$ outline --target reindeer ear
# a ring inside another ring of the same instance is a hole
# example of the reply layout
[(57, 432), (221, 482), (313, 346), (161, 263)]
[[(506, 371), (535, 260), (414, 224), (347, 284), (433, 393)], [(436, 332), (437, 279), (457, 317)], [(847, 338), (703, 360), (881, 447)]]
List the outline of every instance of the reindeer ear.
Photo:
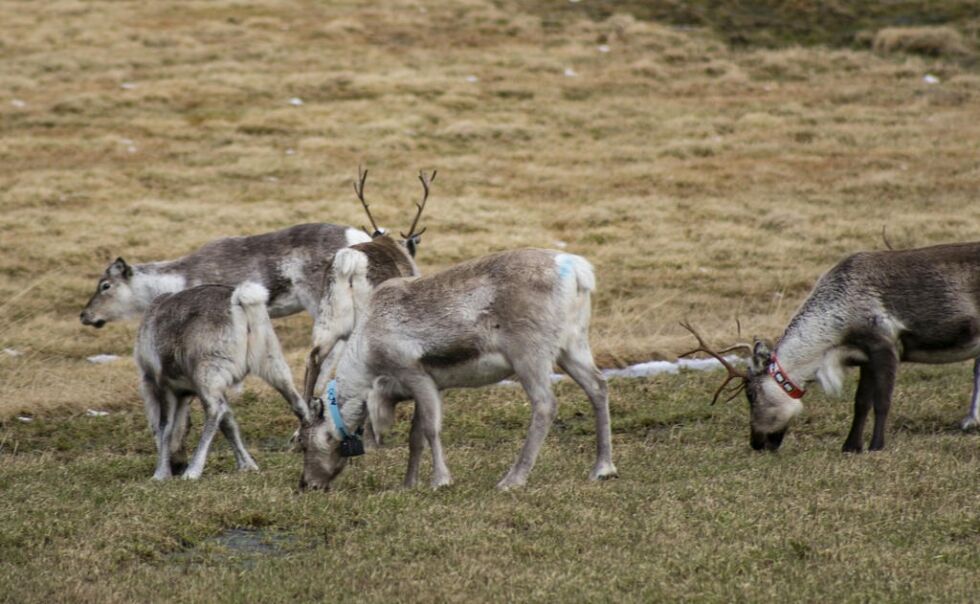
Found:
[(367, 399), (367, 407), (372, 429), (376, 444), (380, 446), (381, 442), (381, 438), (390, 428), (394, 420), (394, 409), (395, 403), (386, 394), (386, 378), (382, 377), (377, 377)]
[(318, 397), (313, 397), (310, 401), (309, 406), (311, 419), (315, 422), (324, 420), (324, 407), (323, 400)]
[(765, 370), (769, 363), (771, 358), (771, 350), (768, 342), (760, 339), (755, 339), (753, 347), (753, 351), (750, 368), (754, 374)]
[(421, 233), (408, 238), (405, 242), (406, 247), (411, 257), (414, 258), (417, 252), (417, 248), (421, 242)]
[(125, 260), (121, 257), (118, 257), (109, 267), (107, 270), (110, 276), (128, 279), (132, 277), (133, 271), (131, 266), (127, 264)]

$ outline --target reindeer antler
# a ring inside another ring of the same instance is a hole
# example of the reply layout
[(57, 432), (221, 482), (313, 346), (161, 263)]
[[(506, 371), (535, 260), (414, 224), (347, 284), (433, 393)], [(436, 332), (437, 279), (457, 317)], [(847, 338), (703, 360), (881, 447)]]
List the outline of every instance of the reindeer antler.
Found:
[(361, 228), (371, 236), (383, 232), (377, 225), (369, 209), (369, 204), (365, 201), (364, 194), (364, 186), (368, 172), (367, 170), (363, 170), (359, 164), (358, 169), (358, 180), (353, 183), (353, 187), (356, 195), (360, 201), (373, 227), (374, 231), (370, 232), (364, 227)]
[(413, 237), (418, 237), (425, 231), (427, 227), (423, 227), (421, 231), (415, 232), (420, 218), (424, 210), (427, 199), (429, 195), (429, 186), (435, 179), (437, 173), (434, 169), (430, 176), (426, 176), (424, 172), (419, 170), (419, 179), (422, 185), (424, 193), (421, 201), (416, 203), (417, 213), (413, 221), (408, 234), (401, 233), (402, 237), (407, 240)]
[(736, 345), (719, 352), (712, 350), (706, 343), (700, 334), (687, 322), (681, 322), (680, 325), (693, 334), (699, 343), (699, 347), (683, 354), (679, 357), (685, 357), (698, 352), (702, 352), (711, 356), (720, 362), (729, 374), (723, 383), (718, 387), (713, 396), (711, 404), (714, 405), (721, 394), (731, 381), (737, 379), (741, 379), (742, 381), (725, 401), (727, 403), (736, 397), (746, 387), (748, 380), (748, 374), (738, 370), (722, 356), (726, 352), (739, 348), (745, 347), (748, 345), (740, 344)]

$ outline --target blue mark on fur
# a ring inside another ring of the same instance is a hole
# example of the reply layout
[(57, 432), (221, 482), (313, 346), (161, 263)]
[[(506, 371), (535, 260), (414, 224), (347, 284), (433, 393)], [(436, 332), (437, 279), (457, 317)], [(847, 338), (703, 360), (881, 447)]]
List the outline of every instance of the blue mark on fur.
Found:
[(573, 262), (571, 258), (565, 255), (559, 262), (558, 268), (560, 277), (565, 278), (572, 276), (574, 272)]

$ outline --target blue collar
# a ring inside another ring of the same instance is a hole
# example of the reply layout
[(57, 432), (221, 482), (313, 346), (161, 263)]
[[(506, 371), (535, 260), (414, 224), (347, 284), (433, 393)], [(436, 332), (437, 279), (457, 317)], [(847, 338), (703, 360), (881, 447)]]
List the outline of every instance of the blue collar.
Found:
[(336, 380), (334, 379), (328, 383), (326, 394), (329, 412), (334, 423), (343, 438), (349, 438), (351, 435), (347, 428), (340, 412), (336, 394)]

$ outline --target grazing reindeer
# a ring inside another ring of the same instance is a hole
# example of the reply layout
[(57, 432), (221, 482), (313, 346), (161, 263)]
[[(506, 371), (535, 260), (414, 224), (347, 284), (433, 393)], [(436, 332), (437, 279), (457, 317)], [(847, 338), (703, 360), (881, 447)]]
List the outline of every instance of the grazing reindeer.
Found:
[[(313, 328), (313, 346), (307, 361), (304, 383), (304, 397), (310, 401), (315, 391), (322, 391), (335, 361), (355, 326), (357, 315), (366, 307), (372, 289), (390, 278), (419, 276), (419, 272), (413, 258), (415, 250), (425, 229), (416, 230), (437, 172), (433, 171), (429, 177), (420, 171), (419, 178), (423, 188), (422, 200), (416, 203), (417, 212), (408, 233), (401, 233), (402, 241), (397, 241), (377, 227), (363, 194), (367, 171), (359, 171), (358, 180), (354, 184), (354, 189), (374, 229), (375, 237), (369, 242), (356, 244), (338, 251), (324, 271), (319, 290), (320, 299)], [(321, 371), (325, 364), (329, 371)]]
[[(322, 293), (319, 289), (325, 268), (338, 250), (360, 243), (368, 242), (384, 233), (369, 215), (374, 232), (370, 233), (350, 227), (328, 224), (302, 224), (277, 231), (253, 236), (223, 238), (208, 243), (196, 251), (175, 260), (133, 265), (118, 257), (106, 270), (98, 282), (95, 292), (79, 316), (83, 324), (100, 328), (110, 321), (136, 317), (145, 311), (155, 297), (163, 293), (173, 293), (199, 284), (212, 283), (234, 286), (249, 280), (262, 284), (270, 293), (269, 313), (273, 317), (282, 317), (305, 310), (316, 319)], [(422, 232), (414, 233), (418, 217), (412, 228), (413, 237), (406, 238), (404, 245), (413, 258)], [(359, 182), (362, 189), (366, 170)]]
[(410, 453), (405, 486), (416, 485), (422, 451), (426, 440), (433, 452), (433, 488), (452, 483), (440, 440), (442, 416), (441, 389), (490, 385), (515, 374), (531, 400), (532, 420), (526, 441), (514, 465), (497, 485), (501, 490), (524, 485), (558, 409), (549, 378), (555, 362), (587, 393), (596, 414), (597, 456), (590, 480), (614, 476), (606, 382), (593, 363), (588, 337), (594, 276), (590, 263), (578, 256), (547, 250), (529, 249), (497, 253), (468, 262), (428, 277), (389, 280), (376, 288), (339, 361), (336, 380), (328, 386), (326, 410), (319, 398), (311, 404), (312, 423), (304, 423), (299, 436), (305, 459), (300, 487), (326, 489), (346, 465), (347, 458), (364, 451), (356, 434), (369, 418), (377, 439), (392, 425), (395, 403), (413, 398), (416, 404), (410, 438)]
[(153, 479), (162, 480), (172, 475), (171, 457), (181, 450), (188, 426), (189, 402), (196, 395), (204, 406), (206, 418), (199, 445), (182, 477), (190, 479), (200, 478), (210, 444), (219, 427), (232, 446), (238, 470), (258, 470), (257, 465), (244, 447), (237, 424), (225, 398), (225, 391), (238, 384), (250, 373), (254, 373), (271, 385), (286, 399), (301, 422), (310, 422), (308, 408), (294, 387), (289, 368), (283, 356), (266, 307), (269, 293), (263, 286), (252, 282), (245, 282), (236, 288), (220, 285), (203, 285), (171, 294), (163, 294), (151, 303), (140, 326), (134, 353), (141, 376), (140, 388), (148, 420), (156, 441), (159, 457)]
[[(850, 255), (821, 277), (790, 323), (773, 351), (763, 342), (756, 340), (748, 373), (740, 373), (729, 365), (729, 380), (740, 377), (751, 407), (751, 444), (754, 449), (777, 450), (792, 419), (803, 409), (800, 401), (808, 384), (817, 380), (826, 392), (840, 393), (845, 366), (860, 366), (853, 424), (842, 449), (846, 452), (861, 452), (863, 444), (863, 430), (868, 413), (873, 407), (875, 415), (870, 450), (883, 450), (885, 443), (885, 426), (900, 361), (939, 364), (974, 359), (974, 389), (968, 416), (960, 423), (963, 430), (978, 425), (980, 392), (980, 242), (891, 251), (867, 252)], [(701, 350), (718, 357), (695, 332)]]

